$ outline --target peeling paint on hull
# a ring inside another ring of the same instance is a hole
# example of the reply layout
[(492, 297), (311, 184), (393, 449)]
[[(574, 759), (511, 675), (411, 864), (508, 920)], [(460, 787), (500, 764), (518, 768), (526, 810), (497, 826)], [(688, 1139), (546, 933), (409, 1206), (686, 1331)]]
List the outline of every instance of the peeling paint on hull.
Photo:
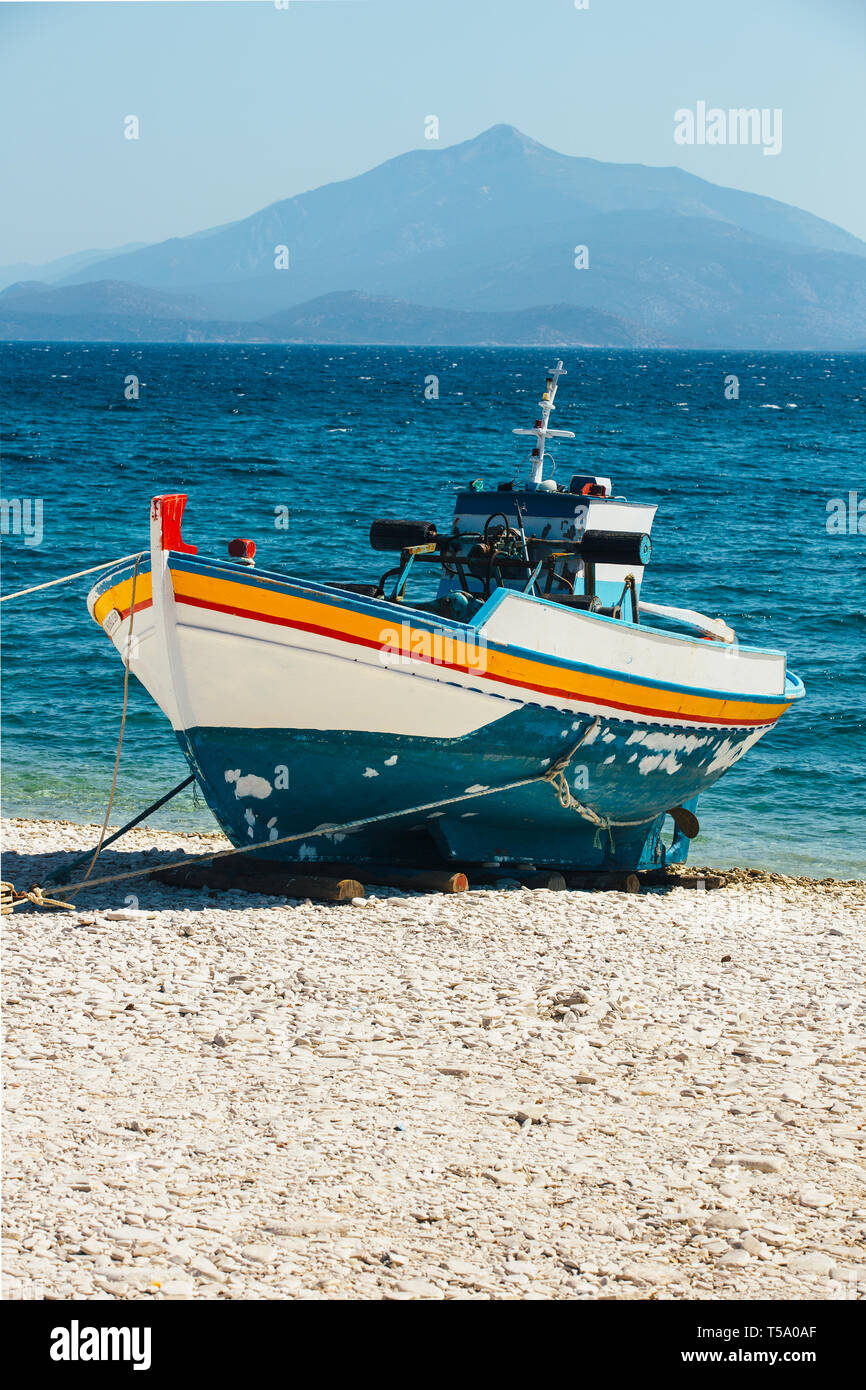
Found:
[[(543, 772), (550, 762), (530, 750), (568, 748), (590, 730), (565, 772), (572, 795), (611, 826), (601, 829), (573, 809), (564, 809), (549, 782), (460, 801), (452, 808), (405, 817), (345, 835), (332, 833), (275, 847), (273, 855), (290, 862), (349, 858), (363, 862), (532, 862), (574, 868), (645, 868), (685, 858), (689, 845), (678, 836), (673, 854), (664, 850), (661, 837), (666, 812), (676, 805), (689, 805), (756, 741), (756, 730), (636, 730), (632, 722), (611, 721), (602, 726), (528, 706), (473, 734), (451, 739), (330, 731), (193, 728), (177, 735), (213, 812), (232, 842), (240, 846), (480, 791)], [(274, 769), (288, 767), (288, 787), (277, 788)], [(635, 748), (648, 747), (648, 755), (629, 761)], [(242, 786), (256, 786), (253, 795), (238, 794)], [(263, 783), (273, 788), (265, 798), (258, 794)], [(226, 781), (226, 770), (243, 774)]]

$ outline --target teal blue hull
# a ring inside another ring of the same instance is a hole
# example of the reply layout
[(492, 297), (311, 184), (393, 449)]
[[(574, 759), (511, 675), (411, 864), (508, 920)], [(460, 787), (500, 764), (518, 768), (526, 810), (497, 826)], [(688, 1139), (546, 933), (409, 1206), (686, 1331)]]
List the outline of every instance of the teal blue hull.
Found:
[[(593, 718), (527, 706), (469, 735), (449, 740), (376, 733), (263, 729), (195, 728), (177, 736), (214, 815), (235, 846), (256, 844), (370, 817), (389, 817), (376, 825), (347, 833), (328, 831), (276, 846), (266, 853), (287, 862), (431, 865), (512, 863), (597, 871), (649, 869), (686, 859), (688, 842), (665, 816), (675, 806), (695, 807), (698, 795), (722, 774), (753, 731), (732, 729), (665, 728), (664, 735), (689, 737), (694, 746), (673, 756), (652, 755), (639, 741), (646, 731), (629, 721), (605, 720), (603, 730), (592, 730)], [(568, 789), (585, 811), (563, 806), (554, 786), (542, 778), (546, 769), (587, 734), (597, 734), (576, 750), (566, 770)], [(454, 806), (416, 814), (399, 814), (411, 807), (462, 797)], [(496, 792), (495, 787), (537, 776), (532, 785)]]

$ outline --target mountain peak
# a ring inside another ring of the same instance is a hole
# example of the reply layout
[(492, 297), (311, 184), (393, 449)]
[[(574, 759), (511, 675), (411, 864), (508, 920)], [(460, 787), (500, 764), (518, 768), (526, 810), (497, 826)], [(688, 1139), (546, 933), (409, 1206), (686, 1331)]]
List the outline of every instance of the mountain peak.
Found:
[(457, 146), (453, 147), (472, 155), (522, 155), (535, 151), (545, 151), (545, 147), (510, 124), (501, 123), (495, 125)]
[[(183, 316), (257, 320), (335, 292), (355, 291), (433, 308), (488, 313), (567, 304), (627, 321), (646, 342), (786, 347), (860, 344), (866, 303), (866, 245), (828, 223), (779, 202), (715, 185), (680, 170), (614, 164), (558, 152), (501, 122), (464, 142), (439, 149), (415, 149), (350, 179), (280, 201), (237, 222), (80, 268), (66, 283), (121, 280), (177, 298), (194, 294), (199, 304)], [(575, 247), (589, 247), (591, 272), (577, 264)], [(290, 269), (274, 258), (283, 247), (290, 249)], [(26, 292), (49, 311), (43, 292)], [(121, 291), (109, 294), (113, 313)]]

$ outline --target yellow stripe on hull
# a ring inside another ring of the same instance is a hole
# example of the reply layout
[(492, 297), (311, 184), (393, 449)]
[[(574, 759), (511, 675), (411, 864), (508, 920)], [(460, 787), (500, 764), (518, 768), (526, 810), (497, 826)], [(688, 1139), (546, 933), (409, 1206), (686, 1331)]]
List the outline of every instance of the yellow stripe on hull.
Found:
[[(508, 685), (539, 694), (661, 717), (706, 723), (766, 725), (775, 721), (789, 708), (792, 701), (756, 702), (747, 698), (698, 694), (687, 690), (663, 689), (636, 681), (564, 667), (490, 647), (486, 650), (484, 673), (477, 671), (477, 638), (468, 644), (456, 630), (447, 632), (453, 644), (453, 661), (435, 664), (472, 675), (482, 684)], [(316, 633), (377, 650), (391, 649), (409, 659), (425, 661), (417, 655), (429, 630), (412, 627), (409, 615), (396, 610), (393, 618), (356, 611), (316, 600), (215, 576), (171, 569), (176, 601)], [(126, 618), (132, 594), (131, 577), (111, 588), (97, 599), (92, 615), (99, 624), (113, 608)], [(151, 573), (141, 572), (136, 583), (136, 611), (152, 602)], [(398, 633), (398, 643), (387, 639), (392, 632)]]

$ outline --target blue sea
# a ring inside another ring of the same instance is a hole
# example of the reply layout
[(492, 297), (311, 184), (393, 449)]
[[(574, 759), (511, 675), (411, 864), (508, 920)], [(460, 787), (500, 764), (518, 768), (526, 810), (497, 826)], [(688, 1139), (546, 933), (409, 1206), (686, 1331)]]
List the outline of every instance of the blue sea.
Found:
[[(533, 423), (544, 370), (557, 356), (546, 349), (316, 347), (72, 344), (0, 346), (3, 499), (41, 499), (43, 535), (4, 534), (2, 592), (9, 592), (147, 547), (149, 498), (163, 492), (189, 492), (184, 535), (204, 553), (222, 554), (233, 535), (256, 539), (259, 565), (300, 576), (376, 578), (385, 565), (367, 546), (370, 519), (383, 514), (450, 521), (454, 492), (479, 476), (491, 484), (520, 475), (526, 450), (510, 429)], [(702, 829), (691, 856), (699, 864), (757, 866), (817, 876), (866, 877), (866, 534), (849, 534), (850, 502), (866, 502), (866, 355), (812, 353), (567, 350), (554, 423), (577, 433), (555, 451), (561, 481), (577, 470), (612, 476), (616, 493), (658, 505), (644, 598), (726, 617), (743, 642), (786, 649), (808, 696), (701, 800)], [(84, 606), (91, 579), (83, 579), (2, 606), (2, 802), (4, 815), (101, 821), (109, 791), (122, 701), (122, 665)], [(113, 821), (118, 823), (182, 779), (187, 770), (166, 720), (133, 680)], [(209, 811), (189, 790), (153, 818), (163, 826), (213, 828)], [(124, 400), (129, 376), (141, 383), (138, 403)]]

